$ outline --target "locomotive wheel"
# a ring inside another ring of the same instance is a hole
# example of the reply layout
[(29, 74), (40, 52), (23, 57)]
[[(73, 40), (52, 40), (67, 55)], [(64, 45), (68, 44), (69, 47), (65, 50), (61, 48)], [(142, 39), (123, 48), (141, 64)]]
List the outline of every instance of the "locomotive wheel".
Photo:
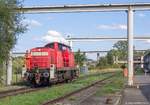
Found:
[(49, 78), (45, 78), (43, 82), (44, 87), (45, 86), (49, 86), (50, 82), (49, 84)]
[(31, 82), (30, 84), (31, 88), (36, 88), (40, 86), (34, 81), (36, 80), (32, 81)]

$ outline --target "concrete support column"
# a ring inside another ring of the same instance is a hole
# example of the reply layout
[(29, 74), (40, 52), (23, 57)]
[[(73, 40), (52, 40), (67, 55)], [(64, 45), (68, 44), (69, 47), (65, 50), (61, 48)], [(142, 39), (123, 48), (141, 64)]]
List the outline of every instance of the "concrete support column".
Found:
[(72, 41), (70, 39), (69, 44), (69, 45), (71, 48), (72, 50)]
[(131, 6), (129, 6), (128, 13), (127, 29), (127, 32), (128, 36), (127, 34), (128, 40), (128, 85), (131, 86), (133, 85), (133, 11)]
[(7, 60), (7, 65), (6, 78), (6, 85), (11, 85), (12, 79), (12, 53), (10, 51), (8, 62)]
[(113, 63), (116, 64), (116, 59), (115, 58), (117, 57), (113, 56)]
[(144, 56), (141, 56), (141, 68), (144, 68), (144, 63), (143, 65), (144, 60), (143, 62)]
[(70, 47), (71, 47), (72, 50), (72, 45), (73, 41), (71, 40), (71, 36), (69, 35), (66, 37), (70, 40), (68, 42)]

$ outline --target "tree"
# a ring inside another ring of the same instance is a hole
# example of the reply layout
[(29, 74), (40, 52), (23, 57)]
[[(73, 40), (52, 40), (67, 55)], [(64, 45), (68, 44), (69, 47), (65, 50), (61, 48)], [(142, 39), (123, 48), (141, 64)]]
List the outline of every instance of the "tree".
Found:
[(22, 72), (22, 68), (25, 62), (24, 61), (24, 57), (17, 57), (13, 58), (13, 71), (15, 74), (20, 73)]
[(145, 51), (144, 54), (145, 55), (150, 53), (150, 49), (149, 49)]
[(13, 48), (16, 43), (17, 39), (19, 34), (25, 32), (26, 28), (27, 27), (22, 24), (22, 20), (24, 19), (23, 15), (18, 12), (17, 12), (13, 9), (18, 8), (22, 7), (21, 6), (21, 2), (20, 4), (19, 0), (0, 0), (0, 64), (1, 64), (5, 61), (7, 60), (10, 50)]
[(144, 56), (145, 53), (143, 52), (134, 51), (134, 56)]
[(117, 55), (118, 59), (118, 60), (122, 60), (127, 59), (127, 50), (128, 46), (127, 45), (127, 41), (119, 41), (113, 45), (114, 49), (110, 50), (107, 54), (106, 56), (100, 58), (99, 63), (98, 61), (97, 67), (102, 68), (110, 67), (117, 66), (118, 68), (119, 65), (114, 64), (114, 57), (116, 57)]
[(85, 54), (82, 54), (79, 49), (78, 52), (75, 53), (75, 61), (77, 65), (82, 66), (83, 66), (84, 62), (86, 61), (86, 57)]
[(116, 51), (117, 49), (117, 52), (116, 52), (119, 60), (122, 60), (127, 59), (127, 55), (128, 57), (127, 53), (128, 49), (128, 45), (127, 41), (118, 41), (118, 42), (113, 45), (115, 46), (113, 46)]
[(107, 62), (109, 65), (113, 65), (114, 61), (114, 57), (117, 56), (118, 56), (118, 51), (114, 49), (110, 50), (107, 54), (106, 59), (107, 57)]
[(98, 64), (96, 66), (101, 69), (104, 68), (106, 68), (108, 65), (108, 61), (106, 57), (100, 57)]

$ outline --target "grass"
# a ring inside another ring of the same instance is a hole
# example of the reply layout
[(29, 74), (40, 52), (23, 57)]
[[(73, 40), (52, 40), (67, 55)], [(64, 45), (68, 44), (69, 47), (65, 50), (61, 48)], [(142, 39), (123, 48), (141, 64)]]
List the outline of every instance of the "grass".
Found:
[(112, 78), (112, 82), (110, 82), (110, 83), (105, 85), (97, 91), (95, 95), (98, 96), (102, 96), (110, 94), (115, 94), (113, 93), (119, 92), (123, 89), (125, 80), (126, 80), (122, 75), (122, 73), (119, 73), (116, 75), (117, 76)]
[(137, 68), (135, 72), (135, 75), (140, 75), (144, 74), (144, 70), (140, 68)]
[(12, 81), (12, 83), (17, 83), (21, 81), (22, 81), (22, 79), (21, 74), (13, 74)]
[(59, 97), (76, 90), (86, 86), (94, 82), (104, 78), (112, 74), (110, 74), (110, 73), (108, 74), (102, 74), (95, 76), (91, 76), (87, 78), (83, 78), (81, 77), (79, 78), (75, 81), (71, 83), (66, 84), (59, 86), (53, 86), (47, 89), (43, 90), (37, 92), (27, 93), (23, 95), (20, 95), (8, 97), (0, 100), (0, 105), (39, 105), (44, 102), (51, 99), (55, 99), (55, 98)]
[(6, 88), (2, 85), (0, 85), (0, 91), (4, 91), (5, 89)]
[(100, 72), (98, 73), (102, 72), (100, 73), (106, 72), (110, 72), (123, 70), (120, 68), (108, 68), (104, 69), (93, 69), (89, 70), (90, 75), (91, 73), (95, 73)]

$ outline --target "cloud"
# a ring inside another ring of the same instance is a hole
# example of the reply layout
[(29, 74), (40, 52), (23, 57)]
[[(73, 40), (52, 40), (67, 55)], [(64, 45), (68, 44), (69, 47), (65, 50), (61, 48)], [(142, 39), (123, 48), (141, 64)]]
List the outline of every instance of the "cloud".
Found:
[(54, 30), (50, 30), (46, 33), (48, 33), (48, 35), (50, 35), (54, 37), (63, 37), (60, 35), (62, 34)]
[[(145, 43), (150, 43), (150, 39), (146, 39), (144, 40), (145, 39), (141, 40), (143, 39), (139, 40), (140, 41), (144, 42)], [(137, 41), (138, 41), (138, 40), (137, 40)]]
[(45, 34), (42, 38), (41, 37), (42, 41), (47, 42), (60, 42), (61, 43), (68, 44), (68, 41), (63, 37), (61, 33), (54, 30), (49, 30), (46, 35)]
[(36, 20), (31, 19), (29, 20), (30, 19), (25, 19), (23, 22), (24, 25), (28, 25), (30, 27), (37, 27), (42, 26), (42, 24)]
[(149, 39), (145, 41), (148, 43), (150, 43), (150, 39)]
[(105, 29), (113, 30), (117, 30), (118, 29), (123, 30), (127, 30), (127, 25), (123, 24), (115, 24), (109, 25), (101, 24), (103, 25), (98, 25), (97, 28), (99, 29), (103, 29), (107, 30)]
[(139, 13), (138, 16), (141, 17), (145, 17), (146, 15), (142, 13)]

